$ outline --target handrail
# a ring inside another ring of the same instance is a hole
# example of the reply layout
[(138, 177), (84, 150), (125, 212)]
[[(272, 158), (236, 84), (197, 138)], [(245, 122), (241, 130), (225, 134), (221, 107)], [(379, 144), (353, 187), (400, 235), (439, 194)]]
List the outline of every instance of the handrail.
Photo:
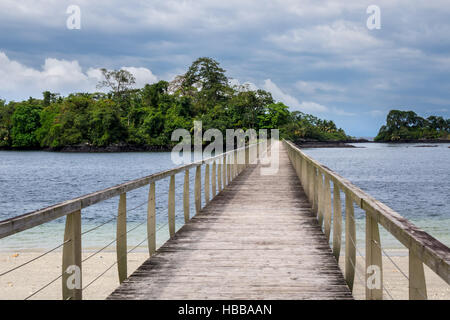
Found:
[[(127, 233), (135, 229), (127, 230), (127, 213), (136, 208), (127, 210), (127, 192), (150, 185), (147, 203), (147, 236), (141, 243), (148, 241), (149, 256), (153, 256), (156, 250), (156, 233), (160, 228), (156, 230), (155, 182), (170, 176), (168, 196), (168, 220), (170, 239), (175, 235), (175, 175), (184, 171), (183, 206), (185, 223), (190, 219), (189, 189), (189, 170), (195, 167), (195, 186), (194, 190), (195, 208), (195, 214), (202, 210), (201, 197), (202, 190), (201, 167), (205, 163), (204, 195), (206, 204), (227, 186), (238, 175), (249, 165), (257, 162), (259, 156), (265, 154), (270, 144), (264, 142), (253, 143), (215, 156), (127, 182), (99, 191), (95, 192), (42, 209), (0, 221), (0, 239), (4, 238), (59, 218), (66, 215), (66, 220), (63, 244), (56, 248), (63, 246), (62, 274), (43, 287), (31, 294), (28, 299), (62, 277), (62, 295), (64, 300), (70, 299), (75, 300), (82, 299), (82, 261), (82, 237), (85, 233), (81, 233), (81, 210), (95, 204), (120, 195), (117, 215), (115, 219), (117, 224), (116, 245), (117, 257), (116, 261), (109, 269), (117, 265), (120, 283), (127, 278), (127, 254), (133, 250), (127, 251)], [(4, 273), (4, 275), (17, 269), (18, 267)], [(112, 244), (111, 243), (95, 253), (95, 254)], [(23, 265), (33, 262), (37, 258), (31, 260)], [(106, 223), (104, 223), (91, 230), (94, 230)], [(210, 166), (212, 162), (212, 168), (210, 176)], [(95, 282), (101, 275), (94, 280)]]
[[(379, 223), (406, 247), (409, 249), (410, 269), (410, 299), (421, 299), (426, 298), (426, 288), (423, 267), (423, 263), (443, 279), (446, 283), (450, 285), (450, 250), (447, 246), (416, 226), (387, 206), (366, 193), (338, 174), (307, 155), (291, 142), (283, 140), (288, 149), (289, 157), (304, 187), (305, 191), (312, 203), (314, 211), (318, 216), (320, 226), (325, 219), (325, 233), (329, 235), (331, 224), (331, 199), (329, 183), (333, 182), (334, 190), (334, 210), (335, 214), (334, 225), (333, 249), (337, 260), (339, 258), (341, 230), (340, 225), (336, 226), (336, 222), (342, 223), (340, 203), (340, 189), (346, 196), (346, 238), (355, 239), (355, 224), (349, 217), (353, 218), (353, 201), (361, 208), (366, 211), (366, 267), (378, 266), (382, 271), (381, 250), (378, 227)], [(355, 244), (346, 240), (346, 267), (345, 273), (347, 282), (351, 288), (354, 280)], [(370, 299), (377, 299), (382, 298), (382, 288), (373, 289), (366, 287), (366, 297)], [(366, 280), (370, 277), (369, 270), (366, 269)]]
[(241, 148), (232, 150), (213, 157), (188, 164), (133, 180), (108, 188), (85, 195), (41, 209), (0, 221), (0, 239), (4, 238), (13, 234), (29, 229), (71, 213), (120, 195), (127, 192), (140, 188), (149, 184), (189, 169), (209, 163), (247, 148), (246, 146)]

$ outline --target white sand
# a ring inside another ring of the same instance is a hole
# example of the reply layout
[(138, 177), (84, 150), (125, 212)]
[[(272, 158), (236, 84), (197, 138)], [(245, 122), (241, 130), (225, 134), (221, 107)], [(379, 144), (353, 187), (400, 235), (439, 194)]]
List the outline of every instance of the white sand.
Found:
[[(23, 299), (60, 275), (61, 271), (61, 252), (53, 252), (9, 274), (0, 277), (0, 299)], [(383, 260), (383, 273), (385, 289), (396, 299), (408, 299), (408, 281), (386, 256)], [(106, 273), (83, 292), (83, 299), (105, 299), (118, 285), (117, 266), (114, 266)], [(83, 287), (93, 280), (116, 261), (115, 252), (101, 252), (83, 264)], [(426, 267), (425, 269), (429, 299), (450, 299), (450, 286)], [(39, 252), (23, 252), (17, 253), (0, 252), (0, 273), (19, 265), (39, 255)], [(364, 277), (364, 261), (361, 257), (357, 257), (357, 271), (355, 279), (354, 292), (355, 299), (364, 299), (365, 290), (362, 281)], [(61, 299), (61, 279), (59, 279), (31, 299)], [(140, 252), (130, 253), (128, 257), (128, 273), (130, 274), (148, 258), (148, 254), (143, 248)], [(401, 252), (396, 251), (389, 254), (397, 265), (408, 275), (408, 257), (405, 251)], [(343, 269), (344, 257), (340, 257), (340, 265)], [(389, 294), (384, 291), (384, 299), (390, 299)], [(88, 256), (93, 252), (84, 252), (83, 259)]]

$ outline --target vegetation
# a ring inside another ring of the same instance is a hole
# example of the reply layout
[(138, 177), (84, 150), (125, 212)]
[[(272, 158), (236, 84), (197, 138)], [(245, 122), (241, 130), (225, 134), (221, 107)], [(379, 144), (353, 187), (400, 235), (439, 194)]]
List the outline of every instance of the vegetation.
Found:
[(288, 107), (281, 102), (275, 102), (270, 93), (263, 90), (252, 91), (244, 86), (231, 86), (225, 72), (215, 60), (208, 58), (200, 58), (193, 63), (185, 74), (178, 76), (170, 83), (163, 80), (140, 89), (130, 89), (135, 82), (134, 76), (125, 70), (111, 71), (102, 68), (104, 79), (97, 87), (107, 87), (111, 89), (110, 93), (75, 93), (63, 98), (56, 93), (44, 92), (42, 100), (30, 98), (26, 101), (6, 103), (0, 99), (0, 148), (60, 148), (73, 145), (84, 144), (99, 147), (121, 144), (133, 146), (158, 146), (169, 147), (176, 143), (169, 140), (174, 129), (183, 128), (193, 132), (193, 120), (203, 120), (203, 129), (216, 128), (225, 133), (225, 129), (244, 129), (279, 128), (281, 136), (289, 139), (344, 140), (350, 138), (331, 121), (322, 120), (310, 115), (299, 112), (290, 112)]
[(431, 116), (425, 119), (419, 116), (413, 111), (407, 111), (391, 110), (388, 115), (386, 120), (386, 124), (381, 127), (378, 134), (375, 139), (375, 141), (400, 141), (423, 140), (437, 139), (450, 140), (450, 119), (444, 119), (443, 117)]

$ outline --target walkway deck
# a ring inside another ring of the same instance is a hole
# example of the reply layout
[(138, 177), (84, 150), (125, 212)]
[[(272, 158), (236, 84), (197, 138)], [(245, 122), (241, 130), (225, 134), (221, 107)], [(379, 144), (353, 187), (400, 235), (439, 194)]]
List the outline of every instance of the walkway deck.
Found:
[(310, 209), (310, 205), (284, 149), (281, 145), (280, 168), (278, 174), (273, 176), (261, 176), (259, 166), (250, 166), (237, 177), (196, 216), (176, 233), (175, 237), (165, 244), (110, 295), (109, 299), (352, 299), (352, 296), (323, 233)]

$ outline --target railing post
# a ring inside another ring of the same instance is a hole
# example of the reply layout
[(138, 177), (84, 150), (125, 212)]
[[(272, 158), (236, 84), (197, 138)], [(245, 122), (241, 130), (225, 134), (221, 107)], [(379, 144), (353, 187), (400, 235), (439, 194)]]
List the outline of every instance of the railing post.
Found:
[(210, 199), (210, 172), (209, 168), (210, 166), (211, 165), (207, 164), (205, 166), (205, 178), (204, 185), (205, 201), (205, 205), (209, 203)]
[(152, 256), (156, 251), (156, 215), (155, 182), (151, 182), (150, 184), (148, 197), (147, 220), (147, 226), (148, 244), (149, 256)]
[(189, 169), (186, 169), (185, 172), (184, 183), (183, 198), (184, 218), (185, 223), (187, 223), (189, 221), (190, 217), (190, 201), (189, 178)]
[(228, 167), (227, 162), (227, 156), (226, 154), (223, 158), (223, 169), (222, 167), (223, 173), (223, 188), (225, 188), (226, 187), (228, 183), (227, 182), (227, 171)]
[(322, 197), (323, 199), (323, 178), (321, 173), (319, 169), (317, 167), (315, 179), (316, 183), (315, 184), (315, 188), (314, 205), (315, 211), (319, 224), (320, 227), (322, 227), (323, 221), (323, 212), (322, 208), (323, 204)]
[(307, 195), (308, 195), (308, 189), (307, 191), (308, 181), (307, 163), (306, 159), (303, 159), (302, 162), (302, 182), (301, 180), (304, 189)]
[(377, 220), (373, 219), (369, 212), (366, 211), (366, 270), (365, 274), (366, 286), (366, 300), (381, 300), (382, 298), (383, 283), (382, 260), (381, 244)]
[(424, 271), (424, 267), (422, 261), (409, 249), (409, 300), (426, 300), (428, 299), (427, 295), (427, 291)]
[(82, 270), (81, 247), (82, 249), (81, 240), (81, 211), (79, 210), (66, 215), (66, 220), (64, 236), (64, 240), (62, 264), (62, 296), (63, 300), (82, 300)]
[(198, 165), (196, 168), (195, 183), (195, 202), (196, 214), (198, 214), (200, 212), (201, 208), (201, 165)]
[(325, 176), (325, 181), (324, 179), (325, 187), (322, 189), (324, 190), (323, 199), (323, 207), (322, 205), (324, 216), (324, 225), (325, 235), (327, 239), (328, 242), (330, 238), (331, 226), (332, 215), (331, 202), (331, 195), (330, 180), (328, 176)]
[(233, 170), (233, 179), (236, 178), (239, 173), (238, 170), (239, 170), (238, 167), (238, 152), (236, 149), (234, 152)]
[(228, 165), (227, 172), (228, 180), (228, 184), (230, 184), (230, 183), (233, 179), (233, 175), (231, 171), (232, 171), (233, 167), (232, 166), (233, 154), (230, 154), (228, 157)]
[(220, 160), (218, 160), (217, 169), (217, 174), (218, 192), (220, 193), (222, 190), (222, 174), (223, 176), (222, 169), (222, 164)]
[(122, 193), (120, 196), (118, 211), (117, 224), (117, 238), (116, 242), (117, 264), (118, 268), (119, 282), (122, 283), (127, 277), (127, 221), (126, 198), (126, 193)]
[(339, 261), (341, 246), (342, 224), (342, 217), (340, 191), (338, 184), (334, 180), (333, 187), (333, 215), (334, 213), (333, 221), (333, 253), (337, 261)]
[(308, 179), (309, 183), (308, 187), (309, 191), (308, 195), (310, 203), (311, 203), (313, 212), (315, 213), (314, 208), (314, 198), (316, 179), (315, 169), (311, 163), (308, 163)]
[(212, 197), (213, 199), (216, 195), (217, 190), (216, 189), (216, 161), (214, 161), (212, 167), (212, 174), (211, 178), (212, 186)]
[(246, 149), (245, 147), (245, 167), (247, 167), (250, 163), (250, 143)]
[(345, 249), (345, 278), (348, 285), (351, 291), (353, 291), (353, 286), (355, 274), (356, 258), (356, 228), (354, 218), (354, 212), (353, 201), (350, 195), (347, 192), (345, 197), (346, 211), (346, 220)]
[(170, 238), (172, 238), (175, 234), (175, 175), (171, 175), (170, 180), (169, 190), (168, 201), (168, 218), (169, 230)]

